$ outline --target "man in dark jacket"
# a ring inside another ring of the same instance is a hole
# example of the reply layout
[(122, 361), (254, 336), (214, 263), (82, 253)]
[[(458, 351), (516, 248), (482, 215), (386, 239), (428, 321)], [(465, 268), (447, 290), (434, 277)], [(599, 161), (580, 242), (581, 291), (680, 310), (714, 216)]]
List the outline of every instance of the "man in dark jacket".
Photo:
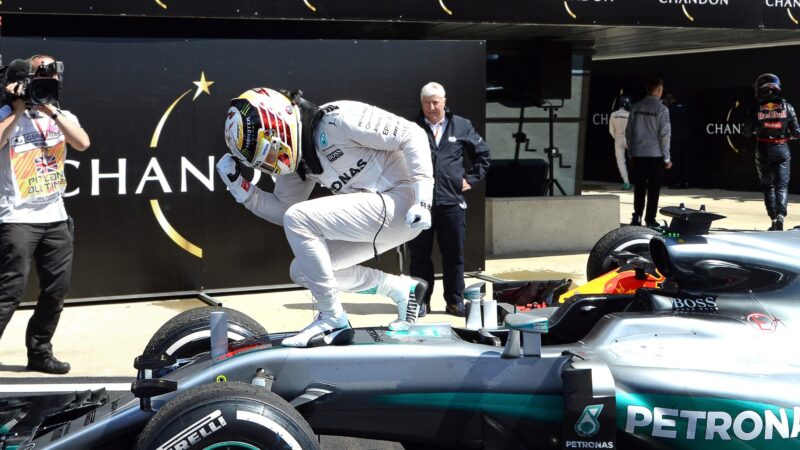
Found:
[(757, 102), (747, 115), (744, 134), (748, 136), (755, 136), (757, 141), (756, 168), (764, 195), (765, 205), (772, 224), (769, 230), (781, 232), (787, 211), (791, 156), (788, 144), (789, 139), (800, 139), (800, 126), (793, 106), (781, 97), (781, 82), (775, 74), (765, 73), (758, 77), (754, 86)]
[(691, 137), (690, 130), (691, 126), (690, 119), (690, 111), (686, 104), (674, 93), (670, 93), (664, 96), (664, 104), (668, 107), (671, 130), (670, 147), (671, 162), (675, 165), (671, 171), (670, 186), (674, 188), (688, 188), (689, 170), (691, 152), (690, 145)]
[[(425, 279), (432, 288), (434, 281), (434, 269), (431, 257), (435, 232), (442, 257), (444, 294), (447, 313), (458, 316), (464, 316), (465, 310), (463, 301), (464, 281), (464, 243), (466, 223), (465, 218), (466, 203), (463, 194), (485, 178), (490, 163), (489, 148), (467, 119), (454, 115), (446, 108), (445, 89), (438, 83), (432, 82), (425, 85), (420, 92), (422, 112), (416, 121), (427, 133), (431, 150), (435, 180), (432, 212), (432, 226), (409, 243), (411, 276)], [(421, 303), (419, 316), (425, 315), (430, 309), (430, 300), (433, 289), (428, 289), (425, 297)], [(466, 152), (471, 160), (470, 170), (465, 170), (464, 158)]]

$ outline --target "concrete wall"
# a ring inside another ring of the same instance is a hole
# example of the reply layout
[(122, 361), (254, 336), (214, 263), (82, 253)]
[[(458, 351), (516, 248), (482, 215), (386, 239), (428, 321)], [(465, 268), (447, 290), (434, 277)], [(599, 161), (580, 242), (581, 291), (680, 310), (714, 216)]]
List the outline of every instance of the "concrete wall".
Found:
[(590, 196), (556, 196), (505, 198), (486, 198), (486, 255), (499, 256), (537, 252), (589, 252), (599, 238), (611, 230), (619, 226), (619, 197), (612, 195)]

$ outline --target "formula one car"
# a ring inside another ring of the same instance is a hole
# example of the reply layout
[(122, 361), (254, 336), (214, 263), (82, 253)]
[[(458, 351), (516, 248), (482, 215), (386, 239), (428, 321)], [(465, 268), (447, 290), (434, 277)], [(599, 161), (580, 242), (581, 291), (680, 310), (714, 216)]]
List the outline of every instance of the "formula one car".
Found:
[(393, 332), (383, 328), (355, 328), (352, 344), (302, 349), (280, 346), (289, 333), (267, 333), (244, 315), (227, 309), (227, 321), (218, 319), (221, 308), (207, 307), (185, 312), (163, 325), (134, 364), (139, 373), (130, 393), (109, 402), (99, 392), (71, 396), (60, 405), (40, 408), (29, 398), (0, 403), (0, 432), (4, 449), (88, 449), (124, 448), (147, 449), (319, 449), (316, 433), (398, 441), (408, 448), (456, 448), (553, 449), (576, 448), (752, 449), (800, 448), (800, 357), (792, 345), (798, 339), (800, 318), (800, 231), (723, 233), (710, 235), (654, 236), (647, 246), (653, 263), (666, 280), (660, 289), (641, 288), (634, 294), (579, 294), (553, 306), (517, 313), (504, 307), (498, 310), (498, 321), (475, 330), (438, 324), (413, 326), (408, 332)]

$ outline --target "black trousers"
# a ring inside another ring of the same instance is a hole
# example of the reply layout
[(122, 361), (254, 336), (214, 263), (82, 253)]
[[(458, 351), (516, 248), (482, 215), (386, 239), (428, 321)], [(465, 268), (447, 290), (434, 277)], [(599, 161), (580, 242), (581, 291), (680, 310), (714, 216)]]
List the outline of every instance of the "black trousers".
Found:
[(62, 222), (39, 224), (0, 223), (0, 338), (22, 299), (29, 272), (31, 257), (35, 261), (35, 265), (40, 281), (40, 293), (33, 314), (28, 323), (26, 334), (26, 343), (29, 358), (53, 353), (51, 341), (58, 323), (70, 282), (73, 252), (73, 241), (72, 219)]
[(788, 190), (790, 178), (791, 160), (790, 150), (787, 144), (781, 144), (759, 143), (756, 155), (756, 167), (764, 197), (765, 207), (770, 218), (774, 220), (779, 215), (785, 217), (787, 213), (788, 199)]
[[(634, 157), (631, 180), (634, 185), (634, 214), (640, 217), (644, 211), (644, 218), (646, 223), (654, 223), (658, 209), (658, 204), (665, 166), (664, 160), (660, 157)], [(646, 211), (645, 208), (645, 197), (646, 199)]]
[(410, 254), (410, 275), (426, 280), (430, 287), (424, 300), (429, 305), (434, 281), (434, 265), (431, 257), (433, 248), (434, 234), (438, 242), (442, 259), (443, 281), (444, 291), (443, 296), (447, 304), (463, 304), (463, 292), (465, 288), (464, 277), (464, 245), (466, 221), (466, 211), (458, 205), (442, 205), (432, 207), (432, 227), (424, 231), (414, 239), (408, 243)]

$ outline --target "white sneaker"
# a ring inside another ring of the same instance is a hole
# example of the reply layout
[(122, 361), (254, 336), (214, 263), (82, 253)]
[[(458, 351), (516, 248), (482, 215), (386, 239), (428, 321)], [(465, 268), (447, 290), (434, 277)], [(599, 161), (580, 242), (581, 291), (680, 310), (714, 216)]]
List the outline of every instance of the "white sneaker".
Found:
[(314, 321), (295, 335), (282, 340), (282, 345), (289, 347), (313, 347), (325, 345), (342, 345), (350, 343), (353, 338), (354, 332), (349, 323), (346, 312), (343, 311), (339, 316), (326, 312), (320, 312)]
[(421, 301), (424, 297), (428, 287), (427, 282), (418, 278), (410, 278), (410, 285), (405, 296), (399, 299), (395, 299), (398, 309), (398, 318), (391, 322), (388, 327), (390, 331), (405, 331), (409, 329), (411, 324), (416, 323), (420, 306), (418, 300)]

